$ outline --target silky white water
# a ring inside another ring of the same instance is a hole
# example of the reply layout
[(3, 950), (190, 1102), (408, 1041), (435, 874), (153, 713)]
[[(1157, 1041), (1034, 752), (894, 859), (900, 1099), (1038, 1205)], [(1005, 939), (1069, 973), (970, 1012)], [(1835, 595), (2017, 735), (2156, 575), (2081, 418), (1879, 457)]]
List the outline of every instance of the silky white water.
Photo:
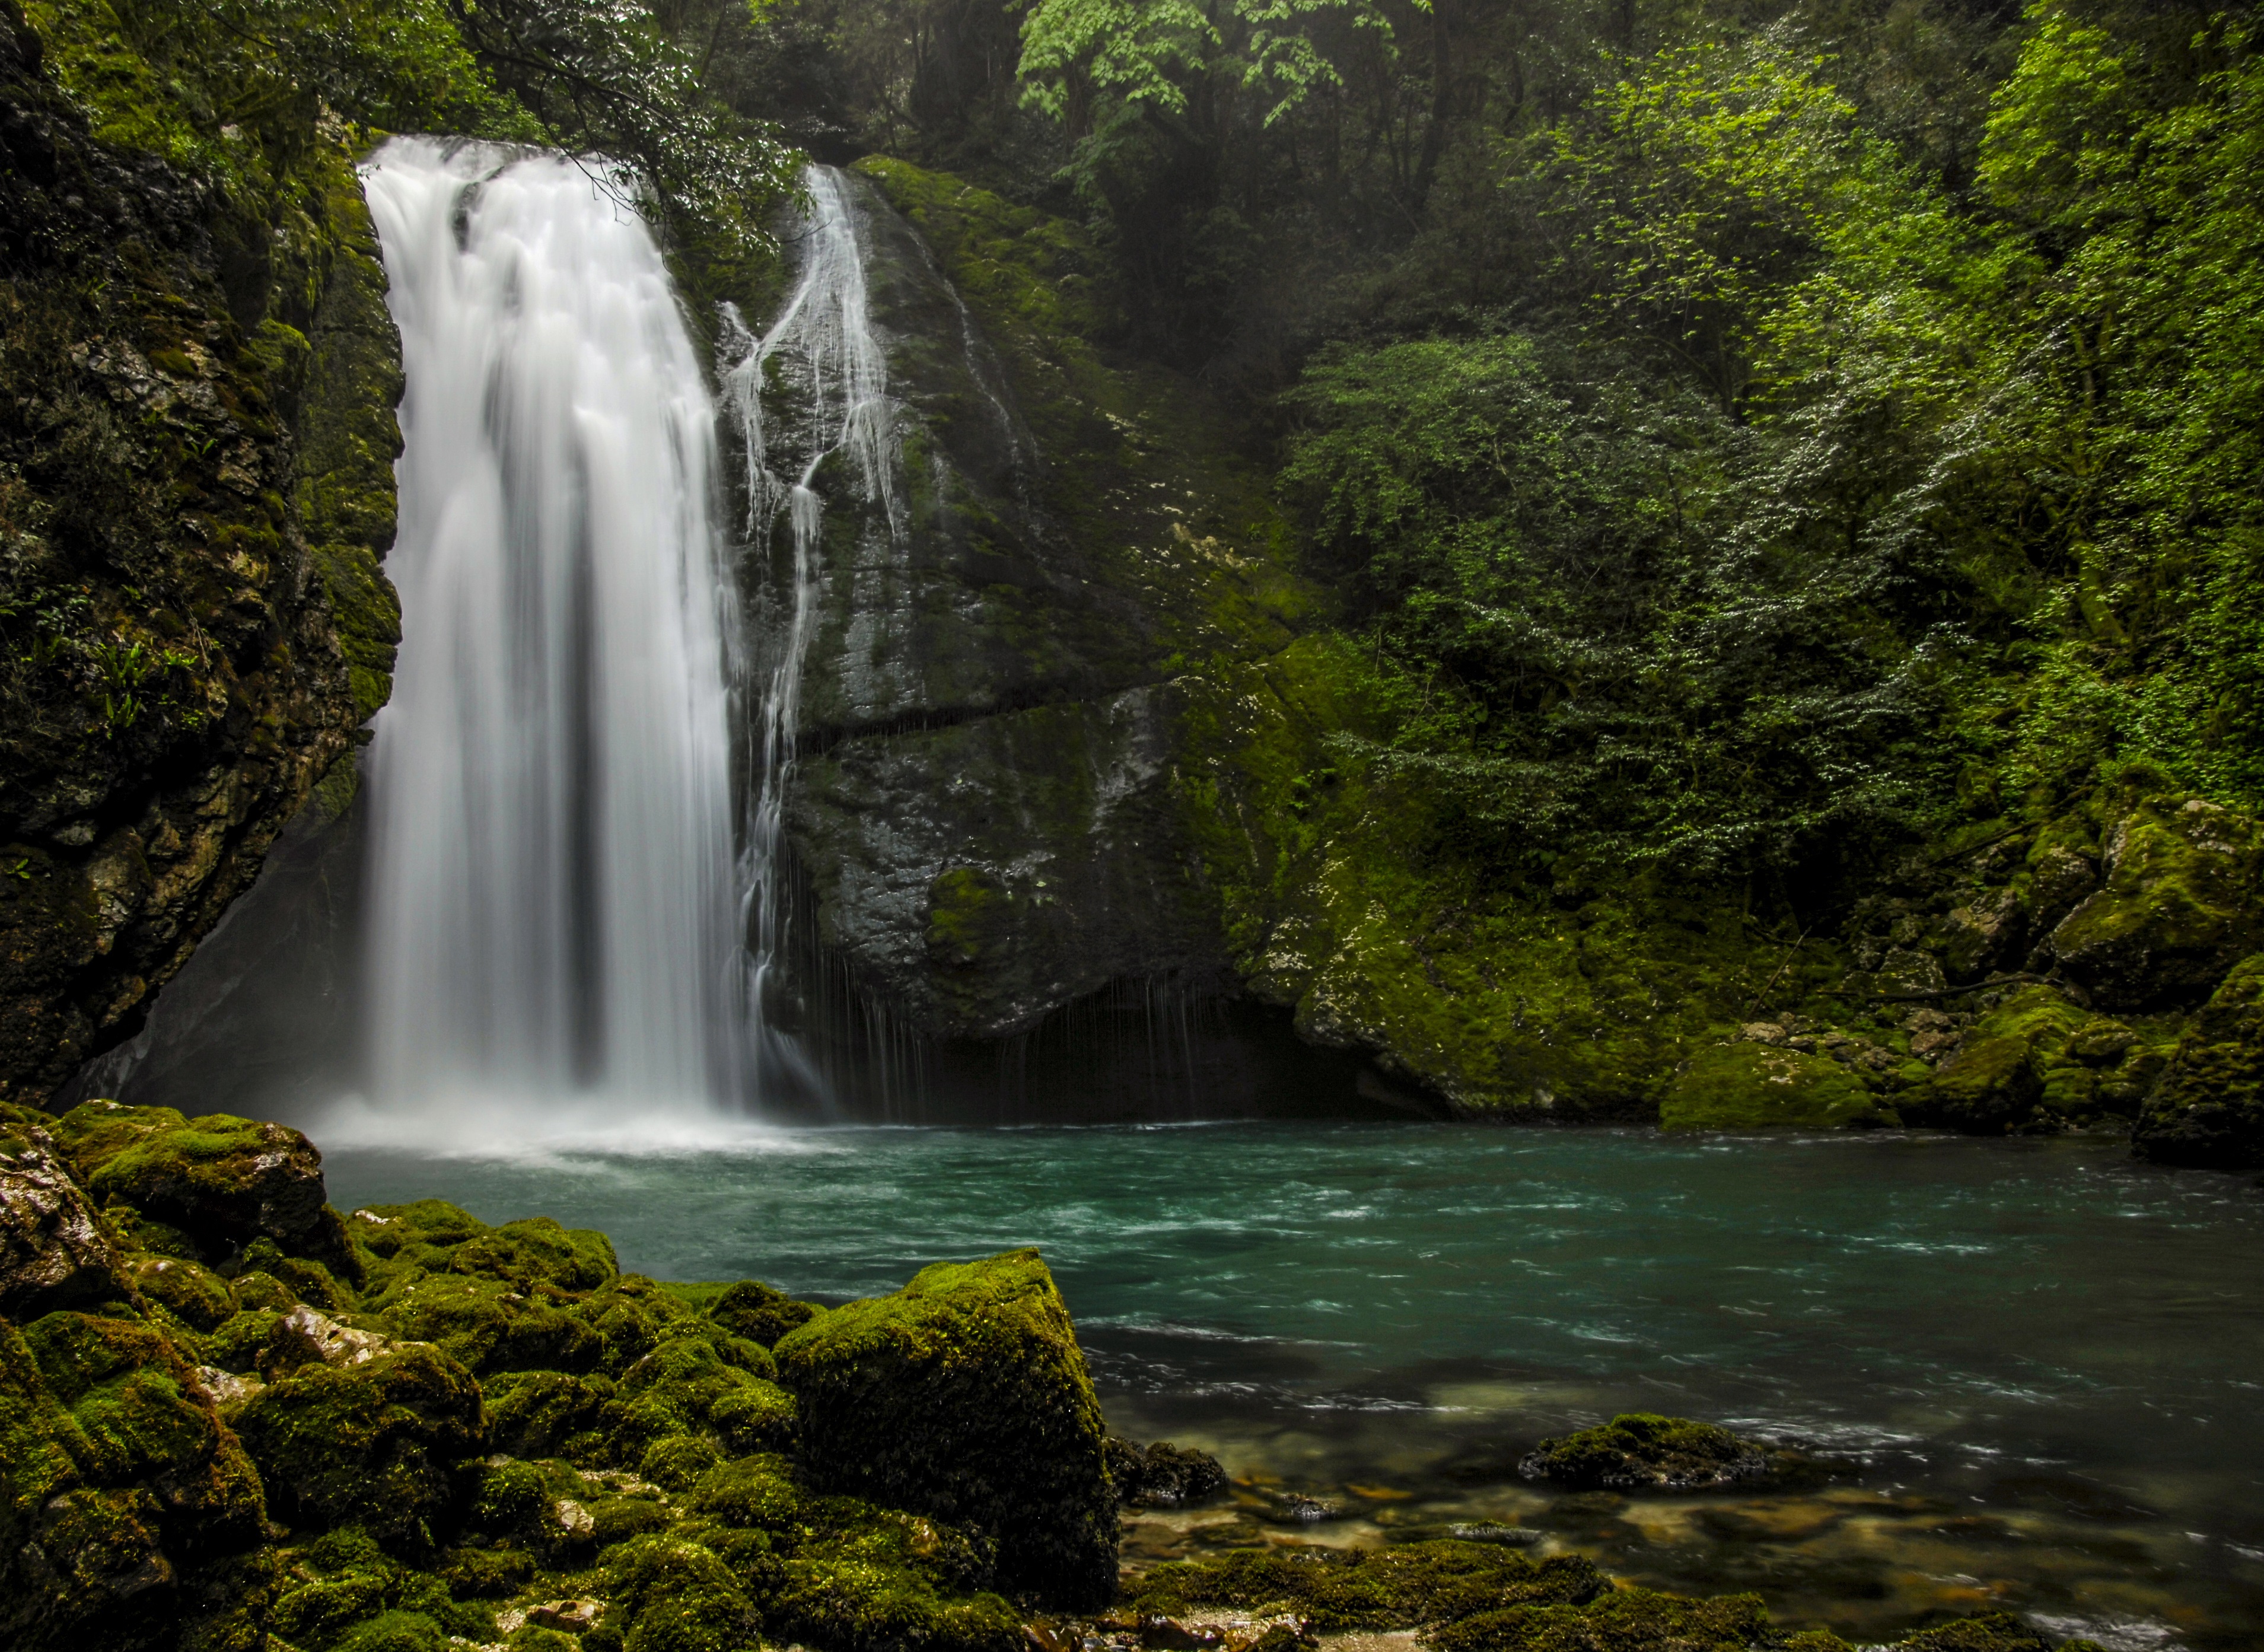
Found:
[(373, 1106), (397, 1135), (412, 1111), (443, 1137), (455, 1126), (496, 1129), (509, 1113), (556, 1126), (702, 1112), (744, 1092), (739, 868), (735, 866), (727, 647), (732, 585), (719, 554), (714, 404), (646, 224), (568, 156), (407, 137), (389, 141), (363, 170), (404, 352), (399, 540), (388, 562), (403, 605), (403, 638), (392, 702), (378, 719), (370, 772), (374, 830), (368, 969)]
[(821, 1083), (792, 1041), (772, 1031), (770, 1012), (787, 939), (781, 849), (785, 801), (793, 778), (803, 663), (816, 620), (824, 508), (816, 486), (821, 467), (838, 454), (846, 492), (869, 511), (868, 531), (896, 541), (905, 533), (896, 408), (888, 393), (886, 355), (871, 322), (864, 258), (840, 173), (814, 165), (802, 174), (809, 206), (793, 248), (796, 275), (790, 296), (767, 332), (755, 336), (734, 307), (725, 306), (721, 386), (741, 441), (748, 481), (747, 534), (766, 566), (775, 561), (780, 524), (787, 530), (783, 602), (773, 605), (763, 663), (755, 667), (759, 697), (751, 732), (754, 779), (742, 853), (741, 879), (749, 906), (748, 1013), (758, 1051), (757, 1082), (818, 1088)]

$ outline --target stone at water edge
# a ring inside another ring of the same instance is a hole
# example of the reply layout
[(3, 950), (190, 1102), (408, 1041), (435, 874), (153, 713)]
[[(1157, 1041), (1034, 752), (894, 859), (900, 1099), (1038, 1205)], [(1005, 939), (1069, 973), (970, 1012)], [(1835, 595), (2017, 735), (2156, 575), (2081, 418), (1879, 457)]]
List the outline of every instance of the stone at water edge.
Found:
[(1128, 1507), (1176, 1507), (1212, 1498), (1226, 1490), (1229, 1480), (1217, 1459), (1208, 1453), (1160, 1440), (1143, 1446), (1112, 1434), (1106, 1441), (1107, 1462), (1119, 1503)]
[(781, 1378), (800, 1402), (803, 1467), (820, 1487), (982, 1529), (998, 1542), (998, 1583), (1049, 1605), (1072, 1610), (1105, 1604), (1116, 1591), (1117, 1507), (1106, 1467), (1101, 1414), (1065, 1305), (1037, 1251), (1024, 1249), (970, 1264), (940, 1264), (925, 1270), (897, 1294), (837, 1308), (781, 1339), (775, 1350)]

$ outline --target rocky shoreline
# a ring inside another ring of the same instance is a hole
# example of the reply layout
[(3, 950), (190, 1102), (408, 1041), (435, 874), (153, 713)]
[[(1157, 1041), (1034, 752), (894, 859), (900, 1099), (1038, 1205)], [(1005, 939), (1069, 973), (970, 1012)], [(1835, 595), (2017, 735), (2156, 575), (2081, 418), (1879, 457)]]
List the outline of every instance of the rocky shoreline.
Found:
[[(776, 1645), (829, 1652), (1094, 1652), (1136, 1648), (1287, 1652), (1343, 1636), (1395, 1636), (1432, 1652), (1615, 1652), (1846, 1648), (1829, 1629), (1774, 1627), (1757, 1595), (1692, 1598), (1618, 1584), (1581, 1554), (1532, 1555), (1491, 1531), (1348, 1551), (1285, 1539), (1120, 1575), (1119, 1505), (1201, 1503), (1228, 1485), (1202, 1453), (1110, 1438), (1064, 1303), (1035, 1250), (928, 1267), (894, 1295), (823, 1308), (755, 1281), (683, 1285), (622, 1273), (606, 1236), (541, 1217), (491, 1227), (438, 1199), (338, 1213), (327, 1203), (319, 1153), (284, 1126), (95, 1101), (59, 1117), (11, 1108), (0, 1119), (0, 1634), (11, 1647), (157, 1652), (722, 1652)], [(1560, 1482), (1673, 1490), (1771, 1473), (1762, 1452), (1710, 1425), (1635, 1414), (1535, 1449), (1524, 1471)], [(2008, 1613), (1934, 1625), (1896, 1644), (1912, 1652), (2043, 1652), (2055, 1644)]]

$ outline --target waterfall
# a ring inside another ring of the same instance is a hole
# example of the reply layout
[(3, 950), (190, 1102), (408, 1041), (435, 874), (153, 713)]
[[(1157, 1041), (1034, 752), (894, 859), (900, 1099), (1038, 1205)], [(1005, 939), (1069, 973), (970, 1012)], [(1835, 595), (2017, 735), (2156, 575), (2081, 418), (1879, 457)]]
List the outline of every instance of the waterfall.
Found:
[(398, 544), (388, 564), (401, 597), (403, 635), (393, 702), (378, 720), (371, 773), (374, 832), (369, 978), (373, 1083), (381, 1109), (422, 1109), (436, 1120), (519, 1098), (548, 1110), (578, 1095), (594, 1114), (632, 1117), (743, 1094), (738, 936), (726, 640), (735, 605), (716, 533), (715, 411), (658, 251), (645, 225), (569, 156), (411, 137), (392, 140), (364, 170), (406, 366)]
[(842, 176), (834, 169), (813, 165), (802, 175), (809, 206), (795, 248), (795, 273), (791, 294), (768, 331), (757, 337), (734, 307), (725, 305), (721, 379), (725, 402), (742, 443), (748, 484), (747, 533), (765, 567), (774, 566), (781, 523), (788, 555), (782, 612), (773, 612), (751, 732), (753, 777), (741, 858), (741, 882), (747, 894), (748, 1001), (765, 1080), (816, 1083), (797, 1048), (777, 1031), (778, 973), (787, 936), (780, 852), (785, 797), (793, 777), (803, 661), (818, 610), (824, 507), (816, 486), (820, 468), (837, 456), (845, 461), (844, 483), (875, 518), (866, 529), (899, 542), (906, 533), (896, 410), (888, 395), (885, 353), (870, 322), (864, 262)]

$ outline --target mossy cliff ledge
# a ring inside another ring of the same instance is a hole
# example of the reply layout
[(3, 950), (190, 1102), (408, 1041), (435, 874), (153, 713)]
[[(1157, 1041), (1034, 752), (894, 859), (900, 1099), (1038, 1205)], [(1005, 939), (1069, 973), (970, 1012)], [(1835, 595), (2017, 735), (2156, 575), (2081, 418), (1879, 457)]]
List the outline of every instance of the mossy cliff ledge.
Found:
[(252, 880), (275, 836), (339, 762), (387, 692), (398, 614), (378, 564), (393, 535), (397, 349), (345, 129), (333, 121), (262, 187), (228, 187), (181, 171), (106, 121), (114, 104), (65, 93), (149, 71), (116, 40), (82, 36), (83, 17), (9, 4), (0, 18), (0, 1095), (41, 1099), (81, 1061), (132, 1031), (144, 1005)]
[[(1063, 1296), (1034, 1250), (928, 1267), (896, 1294), (824, 1308), (760, 1282), (678, 1285), (622, 1272), (605, 1235), (539, 1217), (490, 1226), (439, 1199), (336, 1212), (312, 1144), (280, 1125), (97, 1101), (55, 1117), (0, 1103), (0, 1642), (25, 1652), (438, 1652), (463, 1644), (525, 1652), (1046, 1652), (1090, 1644), (1310, 1652), (1313, 1631), (1412, 1629), (1444, 1652), (1651, 1652), (1691, 1645), (1727, 1652), (1842, 1652), (1829, 1632), (1776, 1629), (1756, 1596), (1694, 1599), (1617, 1586), (1588, 1559), (1456, 1540), (1348, 1550), (1299, 1544), (1221, 1552), (1120, 1583), (1113, 1461), (1140, 1454), (1108, 1439)], [(1760, 1453), (1716, 1427), (1634, 1414), (1542, 1449), (1537, 1472), (1573, 1483), (1688, 1489), (1748, 1477)], [(2051, 1643), (2002, 1616), (1948, 1625), (1898, 1643), (1918, 1652), (2048, 1652)], [(1220, 1483), (1215, 1461), (1160, 1444), (1144, 1452), (1152, 1501)]]

